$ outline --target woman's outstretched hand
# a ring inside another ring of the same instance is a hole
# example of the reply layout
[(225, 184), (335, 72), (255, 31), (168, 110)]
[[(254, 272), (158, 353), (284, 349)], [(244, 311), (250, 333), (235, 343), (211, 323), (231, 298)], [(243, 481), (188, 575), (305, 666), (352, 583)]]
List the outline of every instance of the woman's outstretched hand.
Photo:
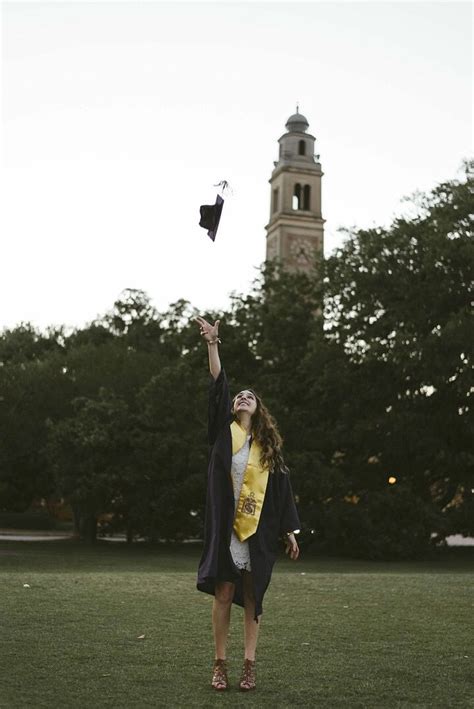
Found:
[(219, 320), (214, 321), (216, 322), (212, 325), (203, 318), (199, 316), (195, 318), (200, 327), (200, 334), (205, 339), (208, 344), (208, 351), (210, 372), (215, 381), (217, 380), (221, 371), (221, 366), (218, 348), (218, 344), (220, 341), (218, 336)]
[(299, 553), (299, 547), (296, 541), (295, 535), (293, 533), (287, 536), (285, 553), (289, 553), (290, 558), (294, 560), (298, 559)]
[(214, 325), (212, 325), (203, 318), (198, 316), (194, 319), (200, 324), (200, 333), (203, 338), (208, 341), (215, 341), (218, 337), (218, 330), (220, 322), (219, 319), (215, 321)]

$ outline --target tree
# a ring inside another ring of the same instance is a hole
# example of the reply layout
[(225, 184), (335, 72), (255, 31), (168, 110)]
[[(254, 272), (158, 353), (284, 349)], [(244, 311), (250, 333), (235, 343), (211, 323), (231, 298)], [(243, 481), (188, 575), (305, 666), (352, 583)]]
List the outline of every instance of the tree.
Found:
[(0, 366), (6, 366), (9, 364), (27, 362), (35, 360), (38, 361), (49, 353), (56, 352), (61, 352), (64, 344), (64, 328), (48, 328), (46, 333), (42, 333), (30, 323), (23, 323), (12, 329), (5, 328), (0, 335)]
[(102, 387), (96, 400), (81, 396), (73, 400), (74, 415), (55, 423), (49, 421), (49, 438), (47, 448), (48, 457), (56, 478), (57, 489), (71, 503), (74, 513), (76, 530), (82, 539), (89, 542), (95, 541), (97, 532), (97, 518), (100, 513), (112, 511), (115, 499), (120, 496), (123, 484), (131, 474), (130, 459), (131, 455), (129, 438), (130, 416), (126, 401)]
[(54, 493), (54, 480), (44, 453), (47, 437), (46, 418), (61, 418), (70, 412), (71, 383), (65, 375), (64, 355), (52, 350), (42, 358), (35, 357), (24, 361), (11, 361), (0, 368), (0, 509), (22, 512), (26, 510), (35, 498), (46, 497)]
[(134, 445), (136, 465), (146, 483), (145, 493), (136, 506), (136, 526), (140, 520), (141, 532), (150, 539), (164, 538), (179, 539), (199, 535), (203, 518), (207, 457), (206, 425), (207, 421), (207, 373), (204, 365), (195, 370), (190, 358), (186, 356), (160, 371), (142, 390), (138, 397), (140, 412), (134, 432)]
[(388, 495), (387, 481), (390, 476), (426, 504), (427, 514), (437, 510), (438, 530), (442, 536), (450, 531), (443, 522), (443, 514), (455, 498), (457, 506), (469, 502), (473, 485), (472, 423), (469, 417), (469, 364), (473, 327), (469, 316), (472, 297), (474, 248), (471, 237), (472, 165), (466, 164), (464, 179), (443, 183), (427, 195), (417, 196), (412, 203), (417, 213), (414, 218), (399, 217), (390, 228), (349, 231), (346, 244), (326, 262), (326, 290), (325, 313), (328, 340), (342, 347), (348, 359), (346, 391), (351, 393), (342, 412), (343, 429), (340, 444), (344, 457), (346, 474), (351, 482), (349, 494), (360, 496), (385, 489)]

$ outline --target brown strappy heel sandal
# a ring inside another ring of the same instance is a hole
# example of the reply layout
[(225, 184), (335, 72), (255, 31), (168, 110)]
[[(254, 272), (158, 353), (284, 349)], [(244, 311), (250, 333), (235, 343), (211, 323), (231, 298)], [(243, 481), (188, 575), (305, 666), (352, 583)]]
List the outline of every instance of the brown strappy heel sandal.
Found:
[(241, 679), (239, 685), (239, 689), (242, 691), (247, 691), (256, 689), (256, 675), (255, 671), (256, 661), (254, 660), (245, 659), (244, 662)]
[(216, 659), (214, 662), (213, 675), (211, 685), (215, 690), (220, 691), (227, 690), (228, 688), (227, 664), (225, 659)]

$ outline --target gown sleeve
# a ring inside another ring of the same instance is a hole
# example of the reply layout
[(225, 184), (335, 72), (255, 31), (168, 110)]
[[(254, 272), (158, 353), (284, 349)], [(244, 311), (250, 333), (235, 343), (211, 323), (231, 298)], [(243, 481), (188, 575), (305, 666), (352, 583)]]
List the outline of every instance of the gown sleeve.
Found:
[(285, 535), (289, 532), (299, 532), (301, 527), (293, 493), (289, 473), (280, 472), (281, 479), (280, 500), (280, 534)]
[(228, 423), (231, 417), (231, 402), (227, 379), (225, 371), (222, 367), (220, 373), (216, 380), (210, 375), (209, 390), (208, 417), (208, 441), (211, 446), (214, 444), (220, 431), (224, 425)]

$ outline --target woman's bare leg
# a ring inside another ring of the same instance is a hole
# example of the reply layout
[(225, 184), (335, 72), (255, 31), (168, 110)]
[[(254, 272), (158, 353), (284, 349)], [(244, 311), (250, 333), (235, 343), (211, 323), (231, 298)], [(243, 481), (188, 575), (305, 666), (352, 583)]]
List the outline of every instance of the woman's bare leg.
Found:
[(255, 656), (259, 630), (261, 623), (261, 614), (259, 617), (259, 624), (254, 620), (255, 612), (255, 600), (253, 588), (253, 581), (251, 572), (243, 571), (244, 614), (244, 632), (245, 654), (245, 659), (251, 660), (255, 661)]
[(228, 634), (230, 622), (231, 607), (235, 589), (235, 584), (231, 582), (221, 582), (216, 584), (212, 610), (212, 619), (215, 647), (215, 659), (226, 659), (226, 650)]

